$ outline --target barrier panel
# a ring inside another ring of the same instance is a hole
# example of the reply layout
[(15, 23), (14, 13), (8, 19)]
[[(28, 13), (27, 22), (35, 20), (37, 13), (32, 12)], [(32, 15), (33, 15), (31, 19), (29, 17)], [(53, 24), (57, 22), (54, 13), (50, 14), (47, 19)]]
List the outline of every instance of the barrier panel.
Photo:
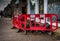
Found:
[[(18, 17), (14, 17), (13, 20), (13, 26), (15, 26), (17, 28), (25, 31), (26, 30), (35, 30), (38, 31), (36, 30), (41, 31), (52, 31), (52, 32), (58, 29), (58, 20), (57, 22), (58, 17), (57, 14), (26, 14), (28, 15), (23, 14), (19, 14)], [(53, 28), (53, 24), (52, 26), (53, 22), (53, 16), (55, 16), (56, 20), (54, 23), (57, 25), (54, 27), (54, 30)], [(50, 21), (49, 20), (50, 23), (47, 22), (48, 18)]]

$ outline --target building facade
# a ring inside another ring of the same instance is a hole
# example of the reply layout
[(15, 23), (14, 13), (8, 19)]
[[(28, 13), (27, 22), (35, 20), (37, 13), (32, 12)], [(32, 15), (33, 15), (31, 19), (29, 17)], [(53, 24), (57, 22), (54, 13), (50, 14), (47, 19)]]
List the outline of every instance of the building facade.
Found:
[[(57, 14), (58, 15), (58, 19), (60, 19), (60, 0), (16, 0), (15, 4), (17, 5), (17, 8), (16, 8), (20, 14)], [(60, 23), (59, 21), (59, 25), (60, 27)], [(53, 18), (54, 20), (56, 19), (54, 18)], [(56, 23), (52, 24), (55, 25), (55, 24)], [(16, 10), (15, 9), (15, 11), (16, 11)]]
[[(20, 10), (20, 13), (24, 14), (22, 13), (31, 14), (43, 14), (54, 13), (60, 15), (59, 12), (60, 14), (59, 10), (60, 12), (60, 0), (16, 0), (15, 3), (17, 6), (16, 5), (17, 8), (15, 9)], [(60, 19), (60, 16), (59, 17)]]

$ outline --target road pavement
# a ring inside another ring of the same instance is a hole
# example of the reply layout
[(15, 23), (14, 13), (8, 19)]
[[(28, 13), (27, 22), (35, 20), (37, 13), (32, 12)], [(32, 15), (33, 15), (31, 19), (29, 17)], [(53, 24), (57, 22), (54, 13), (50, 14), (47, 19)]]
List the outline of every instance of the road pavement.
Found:
[(2, 18), (4, 19), (0, 19), (0, 41), (60, 41), (60, 40), (55, 39), (53, 36), (49, 36), (48, 34), (44, 33), (39, 33), (41, 32), (37, 33), (38, 32), (32, 33), (30, 32), (26, 35), (25, 36), (23, 32), (17, 33), (18, 29), (11, 29), (12, 27), (12, 22), (10, 18)]

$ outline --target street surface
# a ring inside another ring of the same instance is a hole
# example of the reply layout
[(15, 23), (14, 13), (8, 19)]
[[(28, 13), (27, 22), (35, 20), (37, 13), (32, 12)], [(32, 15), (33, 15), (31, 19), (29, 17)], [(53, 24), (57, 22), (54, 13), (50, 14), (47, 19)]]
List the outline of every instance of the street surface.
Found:
[(39, 33), (36, 32), (34, 33), (29, 32), (31, 33), (28, 32), (27, 36), (26, 34), (25, 36), (23, 32), (17, 33), (18, 29), (11, 29), (12, 27), (12, 22), (10, 18), (3, 18), (1, 19), (0, 20), (0, 41), (60, 41), (60, 40), (55, 39), (53, 36), (49, 36), (48, 34), (44, 33), (44, 34), (39, 32)]

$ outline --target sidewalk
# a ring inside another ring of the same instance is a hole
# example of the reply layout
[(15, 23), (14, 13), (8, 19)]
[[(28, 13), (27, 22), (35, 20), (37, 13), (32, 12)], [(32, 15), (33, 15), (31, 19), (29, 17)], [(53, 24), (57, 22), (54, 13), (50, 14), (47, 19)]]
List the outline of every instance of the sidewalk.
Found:
[(55, 33), (59, 33), (60, 35), (60, 28), (59, 26), (57, 31), (55, 31)]
[(54, 37), (58, 40), (60, 40), (60, 26), (56, 32), (55, 30)]

